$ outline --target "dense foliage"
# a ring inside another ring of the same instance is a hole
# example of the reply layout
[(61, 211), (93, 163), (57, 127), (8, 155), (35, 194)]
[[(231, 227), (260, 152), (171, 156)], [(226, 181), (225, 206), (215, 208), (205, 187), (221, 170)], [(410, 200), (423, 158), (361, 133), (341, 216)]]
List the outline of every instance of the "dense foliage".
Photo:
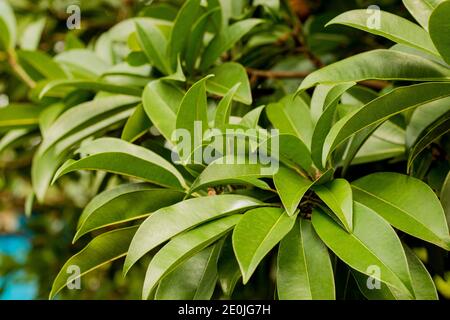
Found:
[[(51, 289), (50, 299), (61, 293), (74, 298), (84, 290), (69, 290), (79, 278), (104, 269), (124, 290), (106, 296), (110, 298), (134, 297), (132, 293), (141, 290), (143, 299), (276, 298), (281, 299), (436, 299), (450, 296), (447, 255), (450, 248), (448, 223), (450, 216), (450, 23), (450, 0), (403, 0), (403, 10), (392, 1), (378, 3), (398, 11), (398, 15), (367, 6), (363, 1), (329, 1), (325, 4), (305, 1), (186, 0), (179, 3), (159, 1), (137, 3), (128, 7), (109, 1), (94, 1), (91, 8), (81, 6), (83, 28), (60, 34), (58, 21), (18, 19), (8, 1), (0, 0), (0, 41), (7, 74), (2, 78), (9, 102), (0, 111), (0, 150), (6, 160), (8, 181), (32, 181), (25, 205), (28, 216), (58, 213), (54, 220), (77, 221), (72, 243), (81, 248), (60, 267)], [(39, 40), (49, 24), (56, 39)], [(118, 14), (98, 19), (105, 6)], [(84, 14), (95, 17), (83, 26)], [(58, 243), (61, 236), (56, 233), (52, 240)], [(116, 292), (109, 285), (101, 291)], [(73, 277), (73, 265), (81, 272)]]

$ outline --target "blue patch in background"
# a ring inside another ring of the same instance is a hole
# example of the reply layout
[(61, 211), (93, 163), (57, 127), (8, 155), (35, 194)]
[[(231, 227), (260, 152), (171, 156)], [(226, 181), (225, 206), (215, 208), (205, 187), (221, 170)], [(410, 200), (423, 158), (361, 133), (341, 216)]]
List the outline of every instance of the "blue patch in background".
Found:
[[(0, 294), (0, 300), (30, 300), (36, 297), (38, 288), (36, 279), (34, 279), (23, 270), (20, 269), (6, 275), (0, 275), (0, 285), (4, 290)], [(19, 231), (22, 232), (18, 235), (0, 235), (0, 254), (8, 256), (12, 258), (19, 263), (25, 263), (28, 253), (31, 248), (31, 242), (30, 235), (27, 235), (27, 232), (25, 223), (25, 219), (22, 217), (19, 219), (20, 227)]]

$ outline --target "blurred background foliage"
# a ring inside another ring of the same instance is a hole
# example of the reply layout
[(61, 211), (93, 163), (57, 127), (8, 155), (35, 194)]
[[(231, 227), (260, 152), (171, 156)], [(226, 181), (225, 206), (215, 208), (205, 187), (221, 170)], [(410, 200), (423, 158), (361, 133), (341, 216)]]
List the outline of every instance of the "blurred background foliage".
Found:
[[(72, 246), (72, 236), (75, 232), (76, 223), (84, 205), (95, 194), (98, 187), (95, 178), (87, 174), (74, 181), (72, 176), (64, 177), (59, 185), (51, 188), (44, 204), (36, 204), (30, 209), (31, 200), (30, 167), (33, 153), (39, 142), (39, 136), (23, 132), (23, 137), (4, 150), (0, 143), (0, 298), (22, 298), (47, 299), (53, 280), (66, 260), (81, 249), (87, 242), (86, 238)], [(377, 5), (384, 10), (411, 19), (400, 0), (220, 0), (230, 7), (231, 20), (245, 17), (261, 17), (271, 22), (250, 35), (244, 45), (238, 46), (230, 52), (233, 58), (248, 68), (256, 106), (277, 100), (286, 94), (296, 90), (302, 77), (321, 66), (367, 50), (390, 47), (389, 41), (346, 27), (323, 27), (330, 19), (345, 11)], [(143, 16), (172, 21), (183, 1), (139, 0), (8, 0), (14, 9), (18, 23), (19, 45), (22, 50), (36, 50), (51, 56), (74, 48), (90, 48), (100, 54), (106, 54), (101, 45), (107, 37), (103, 36), (114, 26), (130, 17)], [(122, 277), (120, 264), (114, 263), (82, 277), (82, 290), (63, 290), (60, 299), (139, 299), (141, 292), (141, 280), (145, 271), (143, 267), (133, 269), (125, 281)], [(36, 99), (33, 94), (14, 73), (5, 53), (0, 51), (0, 108), (12, 103), (27, 103)], [(450, 269), (448, 260), (440, 249), (431, 246), (417, 249), (418, 254), (435, 277), (436, 284), (442, 297), (450, 299)], [(449, 160), (442, 156), (442, 150), (450, 150), (450, 143), (446, 137), (441, 146), (436, 146), (431, 153), (423, 154), (423, 161), (432, 163), (420, 177), (438, 191), (449, 168)], [(265, 297), (270, 288), (256, 276), (237, 298), (252, 298)], [(364, 170), (404, 171), (395, 160), (374, 163), (352, 172), (356, 178), (365, 174)], [(81, 8), (81, 29), (68, 30), (66, 22), (70, 14), (66, 9), (74, 3)], [(123, 58), (127, 53), (122, 42), (110, 46), (114, 52), (109, 58)], [(89, 98), (89, 93), (77, 91), (77, 95), (67, 97), (77, 103)], [(281, 74), (297, 72), (295, 77), (273, 77), (273, 73)], [(372, 83), (375, 89), (382, 89), (378, 83)], [(25, 211), (30, 211), (30, 217), (25, 217)], [(39, 80), (39, 70), (35, 75)]]

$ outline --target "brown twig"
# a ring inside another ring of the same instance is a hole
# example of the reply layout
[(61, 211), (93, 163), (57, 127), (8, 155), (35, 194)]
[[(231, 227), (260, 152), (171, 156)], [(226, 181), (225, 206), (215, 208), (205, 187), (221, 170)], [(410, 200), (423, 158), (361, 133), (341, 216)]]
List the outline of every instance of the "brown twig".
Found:
[(32, 80), (22, 67), (17, 61), (16, 53), (12, 50), (8, 50), (8, 62), (11, 67), (16, 74), (28, 87), (33, 88), (37, 85), (36, 84), (33, 79)]

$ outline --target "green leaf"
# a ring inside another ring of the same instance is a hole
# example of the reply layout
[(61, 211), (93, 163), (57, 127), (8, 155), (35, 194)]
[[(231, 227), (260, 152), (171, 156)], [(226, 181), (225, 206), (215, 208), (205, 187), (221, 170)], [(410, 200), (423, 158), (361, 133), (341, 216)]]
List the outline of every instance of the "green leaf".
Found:
[(221, 255), (218, 262), (218, 272), (219, 282), (222, 290), (226, 297), (231, 297), (232, 294), (237, 283), (242, 276), (240, 270), (239, 265), (235, 257), (232, 244), (231, 237), (228, 237), (225, 242), (222, 249)]
[(144, 25), (136, 21), (136, 29), (138, 40), (140, 46), (151, 63), (154, 66), (165, 75), (169, 75), (172, 74), (172, 69), (169, 60), (166, 55), (167, 45), (167, 41), (162, 32), (156, 27), (151, 24), (146, 24)]
[(143, 135), (149, 130), (152, 125), (142, 105), (139, 105), (134, 112), (127, 121), (124, 127), (122, 132), (121, 139), (125, 140), (129, 142), (133, 142), (137, 139)]
[[(413, 251), (403, 244), (403, 247), (406, 255), (414, 292), (414, 299), (419, 300), (437, 300), (438, 298), (435, 286), (433, 281), (427, 270), (423, 264)], [(373, 282), (374, 279), (369, 278), (359, 272), (353, 271), (353, 275), (362, 293), (370, 300), (409, 300), (413, 298), (383, 283), (380, 283), (380, 288), (374, 287), (373, 289), (369, 289), (367, 283), (368, 281)]]
[[(397, 15), (382, 11), (381, 10), (374, 13), (367, 10), (352, 10), (342, 14), (330, 21), (327, 25), (336, 24), (340, 24), (350, 26), (373, 34), (382, 36), (397, 43), (404, 44), (427, 52), (436, 55), (438, 54), (429, 35), (426, 31), (415, 24)], [(374, 15), (379, 15), (379, 21), (370, 21)]]
[(32, 105), (26, 105), (14, 104), (0, 109), (0, 132), (12, 130), (17, 129), (28, 129), (37, 127), (39, 120), (39, 115), (42, 110), (42, 108)]
[(450, 96), (421, 106), (415, 109), (410, 119), (406, 129), (406, 147), (411, 148), (417, 140), (423, 133), (426, 129), (440, 118), (450, 111)]
[(204, 36), (208, 26), (209, 26), (209, 23), (212, 23), (215, 15), (220, 14), (220, 7), (215, 7), (203, 14), (196, 22), (193, 26), (191, 31), (188, 37), (188, 42), (189, 44), (186, 49), (185, 60), (187, 70), (192, 73), (197, 64), (201, 51), (204, 45)]
[(358, 82), (371, 79), (387, 80), (426, 81), (435, 81), (439, 80), (450, 81), (450, 70), (439, 64), (421, 57), (407, 53), (390, 50), (378, 49), (356, 55), (340, 61), (314, 72), (305, 78), (301, 84), (299, 90), (305, 90), (321, 83), (325, 83)]
[(314, 182), (304, 177), (303, 177), (293, 170), (284, 167), (280, 167), (278, 171), (274, 176), (274, 182), (275, 186), (288, 215), (292, 216), (296, 211), (299, 204), (305, 193), (310, 189)]
[(238, 83), (242, 84), (238, 88), (235, 95), (233, 97), (234, 100), (248, 105), (252, 105), (252, 98), (250, 86), (246, 70), (241, 64), (233, 62), (227, 62), (229, 63), (224, 63), (210, 70), (209, 73), (214, 74), (214, 77), (210, 78), (206, 81), (206, 90), (213, 94), (224, 96)]
[(323, 243), (314, 230), (310, 221), (301, 218), (295, 225), (293, 229), (284, 237), (279, 246), (277, 268), (277, 289), (278, 297), (282, 300), (335, 300), (335, 288), (333, 271), (327, 247)]
[(38, 48), (41, 38), (42, 33), (44, 29), (46, 22), (46, 17), (42, 17), (28, 24), (23, 31), (19, 41), (20, 48), (23, 50), (35, 50)]
[[(187, 92), (180, 104), (176, 118), (176, 130), (187, 130), (190, 134), (191, 142), (191, 146), (195, 146), (196, 136), (197, 135), (201, 134), (200, 140), (202, 139), (204, 131), (208, 130), (207, 99), (205, 85), (205, 81), (211, 76), (206, 76), (206, 77), (196, 82)], [(201, 131), (196, 130), (196, 125), (200, 122), (201, 124)], [(181, 155), (184, 161), (186, 156), (191, 156), (189, 155)]]
[(253, 109), (243, 116), (239, 124), (250, 129), (254, 129), (258, 128), (258, 124), (261, 114), (265, 107), (266, 106), (260, 106), (258, 107)]
[(246, 212), (235, 228), (232, 237), (234, 251), (240, 267), (243, 278), (243, 284), (247, 283), (261, 261), (284, 237), (293, 227), (298, 215), (288, 216), (283, 209), (277, 208), (258, 208)]
[(220, 242), (198, 253), (186, 261), (169, 274), (161, 281), (155, 294), (155, 300), (210, 300), (214, 291), (217, 279), (217, 262), (221, 247)]
[(154, 125), (168, 142), (172, 140), (172, 134), (176, 128), (176, 115), (178, 111), (178, 107), (184, 96), (184, 92), (179, 88), (168, 82), (157, 80), (149, 83), (144, 90), (142, 99), (144, 110)]
[(314, 91), (311, 101), (311, 107), (310, 105), (311, 113), (311, 117), (314, 123), (317, 123), (321, 116), (324, 111), (328, 109), (332, 105), (337, 104), (343, 93), (344, 93), (356, 84), (355, 82), (349, 82), (351, 83), (336, 84), (322, 85), (318, 85)]
[(186, 200), (178, 203), (169, 207), (163, 208), (155, 212), (141, 224), (139, 229), (131, 244), (124, 266), (124, 273), (128, 272), (132, 265), (149, 251), (178, 234), (205, 222), (262, 205), (258, 200), (243, 196), (235, 195), (217, 195), (219, 196), (197, 198)]
[(445, 215), (437, 197), (431, 188), (419, 180), (408, 176), (395, 173), (375, 173), (359, 179), (352, 183), (353, 193), (354, 200), (363, 204), (380, 215), (396, 228), (423, 240), (433, 243), (448, 250), (450, 249), (450, 237)]
[(408, 160), (407, 169), (410, 173), (414, 161), (420, 153), (432, 143), (450, 131), (450, 111), (448, 113), (428, 128), (424, 134), (420, 138), (411, 149), (409, 153)]
[(201, 0), (186, 0), (182, 6), (179, 10), (174, 22), (174, 24), (170, 34), (168, 49), (169, 58), (172, 65), (176, 65), (178, 55), (182, 54), (184, 51), (188, 42), (192, 27), (198, 18), (201, 8), (200, 4)]
[(88, 90), (96, 92), (100, 91), (118, 94), (120, 94), (140, 97), (142, 94), (142, 89), (135, 87), (118, 85), (97, 80), (94, 81), (90, 80), (55, 80), (46, 84), (40, 92), (39, 95), (39, 99), (41, 99), (52, 92), (57, 91), (56, 89), (61, 88), (70, 87), (68, 88), (83, 89)]
[(382, 124), (386, 120), (395, 115), (402, 112), (439, 99), (450, 96), (450, 83), (425, 83), (421, 84), (398, 88), (370, 102), (364, 106), (345, 116), (334, 125), (328, 134), (323, 146), (322, 164), (325, 165), (326, 161), (329, 157), (332, 151), (351, 136), (370, 126)]
[(338, 100), (343, 93), (354, 85), (354, 83), (345, 83), (337, 85), (319, 85), (314, 92), (313, 98), (311, 102), (311, 116), (317, 115), (317, 119), (312, 136), (311, 149), (311, 156), (315, 164), (318, 168), (323, 170), (322, 161), (322, 153), (323, 145), (336, 117)]
[(276, 103), (269, 104), (266, 109), (267, 116), (275, 128), (279, 129), (281, 134), (290, 134), (298, 137), (306, 146), (310, 147), (313, 131), (313, 124), (310, 113), (310, 110), (308, 106), (301, 97), (294, 95), (288, 95)]
[(190, 191), (191, 193), (202, 188), (221, 185), (237, 183), (238, 184), (251, 184), (259, 188), (266, 190), (271, 190), (268, 184), (258, 179), (272, 176), (276, 169), (276, 168), (269, 167), (261, 164), (256, 164), (250, 163), (243, 158), (231, 156), (225, 156), (227, 157), (220, 158), (214, 161), (209, 165), (206, 168), (197, 178), (192, 185)]
[(2, 46), (5, 50), (14, 49), (16, 42), (16, 35), (17, 31), (16, 20), (14, 13), (8, 1), (6, 0), (0, 0), (0, 42)]
[(32, 176), (33, 188), (39, 201), (43, 200), (47, 189), (58, 166), (66, 160), (70, 151), (70, 148), (79, 143), (84, 139), (117, 123), (123, 121), (129, 117), (133, 111), (133, 107), (138, 103), (139, 99), (131, 97), (121, 96), (116, 95), (111, 97), (101, 98), (75, 106), (65, 112), (49, 127), (47, 132), (33, 159), (32, 170)]
[(442, 1), (434, 10), (429, 20), (429, 30), (431, 38), (434, 44), (438, 50), (442, 58), (450, 65), (450, 40), (448, 36), (448, 31), (450, 27), (450, 22), (448, 18), (450, 15), (450, 3), (447, 1)]
[(337, 217), (342, 223), (345, 228), (348, 232), (352, 232), (353, 224), (353, 205), (352, 192), (351, 185), (344, 179), (335, 179), (325, 184), (314, 186), (313, 189), (320, 199), (325, 202), (325, 203)]
[(446, 216), (447, 223), (450, 227), (450, 170), (442, 186), (440, 194), (440, 200)]
[[(55, 279), (50, 294), (50, 299), (51, 299), (70, 282), (102, 266), (125, 256), (127, 252), (130, 242), (138, 227), (130, 227), (128, 228), (120, 229), (101, 234), (101, 235), (93, 239), (86, 247), (67, 261)], [(74, 277), (73, 272), (70, 268), (71, 266), (75, 266), (79, 268), (81, 272), (78, 276)]]
[(213, 38), (206, 48), (203, 54), (202, 59), (200, 66), (200, 70), (205, 70), (211, 66), (220, 56), (224, 52), (232, 48), (237, 41), (238, 41), (257, 25), (264, 21), (260, 19), (254, 19), (252, 18), (239, 21), (230, 26), (225, 28), (218, 34)]
[(103, 73), (107, 71), (109, 67), (108, 63), (103, 60), (92, 51), (87, 49), (72, 49), (74, 50), (65, 51), (55, 56), (54, 59), (55, 61), (64, 66), (73, 74), (75, 78), (86, 79), (96, 79), (102, 75)]
[(184, 198), (185, 194), (179, 191), (164, 189), (159, 189), (147, 184), (142, 183), (138, 184), (124, 184), (112, 189), (102, 192), (95, 197), (87, 204), (80, 217), (77, 232), (74, 238), (74, 242), (88, 232), (108, 226), (112, 226), (126, 222), (143, 218), (148, 216), (155, 211), (164, 207), (172, 205), (180, 201)]
[(147, 299), (156, 287), (157, 283), (178, 266), (185, 261), (222, 237), (232, 229), (236, 225), (243, 215), (233, 215), (203, 225), (175, 237), (167, 244), (154, 256), (149, 265), (146, 274), (143, 287), (143, 299)]
[(34, 69), (40, 74), (47, 79), (53, 80), (56, 79), (65, 79), (69, 77), (66, 71), (46, 53), (39, 51), (33, 51), (19, 50), (17, 52), (20, 62), (26, 64), (30, 66)]
[(227, 125), (229, 122), (233, 97), (236, 93), (241, 83), (237, 83), (230, 89), (228, 91), (223, 97), (219, 103), (216, 110), (215, 115), (215, 121), (214, 123), (216, 127), (223, 126)]
[(166, 187), (181, 190), (187, 187), (183, 177), (171, 163), (152, 151), (143, 147), (132, 144), (120, 139), (114, 138), (100, 138), (93, 141), (87, 142), (80, 147), (77, 152), (88, 155), (77, 161), (69, 160), (61, 167), (55, 175), (54, 180), (70, 172), (78, 170), (101, 170), (138, 178)]
[(30, 129), (16, 129), (12, 130), (8, 130), (8, 132), (1, 137), (0, 142), (0, 153), (18, 143), (24, 139), (26, 139), (28, 134), (30, 133)]
[[(428, 31), (429, 19), (435, 7), (431, 1), (427, 0), (403, 0), (404, 5), (415, 19), (424, 29)], [(440, 0), (436, 1), (437, 2)]]
[[(312, 165), (312, 161), (310, 152), (307, 146), (296, 136), (288, 134), (282, 134), (278, 135), (274, 135), (268, 138), (267, 141), (260, 142), (259, 148), (266, 150), (266, 154), (274, 154), (273, 157), (275, 158), (279, 158), (279, 160), (288, 166), (294, 168), (298, 166), (307, 172), (311, 170)], [(276, 157), (276, 153), (271, 152), (270, 147), (272, 144), (272, 139), (278, 139), (278, 151), (279, 155)]]
[[(373, 277), (387, 284), (391, 285), (402, 292), (411, 296), (412, 286), (406, 258), (402, 245), (396, 233), (388, 223), (367, 207), (355, 202), (354, 207), (353, 233), (348, 233), (341, 227), (330, 217), (320, 209), (315, 209), (312, 214), (312, 223), (316, 232), (325, 244), (343, 261), (355, 270)], [(378, 275), (370, 273), (373, 267), (380, 268)], [(373, 230), (377, 230), (376, 237), (373, 236)]]

